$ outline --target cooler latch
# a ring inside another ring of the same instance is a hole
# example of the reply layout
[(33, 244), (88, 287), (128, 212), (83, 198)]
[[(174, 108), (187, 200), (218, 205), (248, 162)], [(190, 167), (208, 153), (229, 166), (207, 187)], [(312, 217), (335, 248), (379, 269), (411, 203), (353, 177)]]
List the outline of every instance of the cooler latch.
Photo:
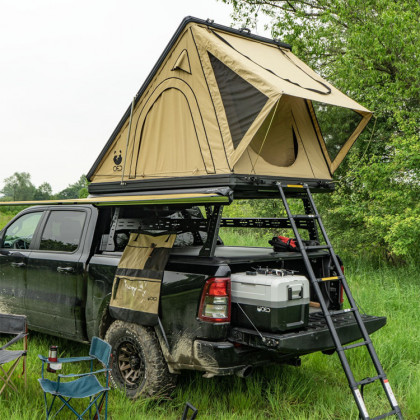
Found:
[(292, 300), (301, 299), (303, 296), (303, 285), (299, 284), (298, 285), (294, 285), (288, 286), (288, 300)]

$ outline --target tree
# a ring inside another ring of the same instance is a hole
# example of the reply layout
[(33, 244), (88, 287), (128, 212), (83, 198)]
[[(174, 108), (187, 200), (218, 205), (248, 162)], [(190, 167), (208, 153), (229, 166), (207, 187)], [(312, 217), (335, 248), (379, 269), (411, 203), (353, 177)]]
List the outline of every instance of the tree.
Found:
[(252, 27), (260, 14), (271, 17), (271, 31), (273, 36), (291, 44), (295, 53), (330, 82), (366, 107), (375, 111), (375, 120), (357, 142), (335, 175), (338, 182), (336, 192), (330, 196), (318, 197), (319, 204), (327, 213), (327, 224), (334, 235), (335, 242), (339, 241), (346, 249), (377, 251), (394, 259), (398, 258), (408, 260), (420, 252), (420, 148), (419, 133), (420, 111), (420, 4), (416, 1), (366, 0), (362, 2), (355, 0), (222, 0), (233, 6), (235, 20)]
[(34, 195), (34, 199), (37, 200), (47, 200), (51, 199), (52, 193), (52, 188), (50, 184), (46, 182), (45, 182), (39, 186), (36, 190)]
[(36, 187), (32, 183), (30, 174), (25, 172), (16, 172), (11, 176), (4, 180), (4, 186), (1, 192), (5, 197), (4, 198), (5, 201), (24, 201), (33, 199), (36, 191)]
[(82, 198), (87, 196), (87, 189), (88, 183), (87, 179), (85, 175), (82, 175), (78, 181), (73, 184), (70, 184), (68, 187), (57, 194), (57, 199), (61, 199)]

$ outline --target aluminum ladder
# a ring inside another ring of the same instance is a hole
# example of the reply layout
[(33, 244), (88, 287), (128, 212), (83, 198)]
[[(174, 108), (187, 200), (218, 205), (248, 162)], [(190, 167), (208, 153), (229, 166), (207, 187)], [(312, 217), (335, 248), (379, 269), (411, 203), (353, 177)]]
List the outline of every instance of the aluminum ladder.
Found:
[[(290, 185), (276, 182), (289, 220), (292, 228), (309, 277), (319, 301), (345, 374), (359, 411), (360, 418), (364, 420), (371, 420), (362, 395), (364, 386), (379, 380), (391, 407), (391, 411), (373, 418), (372, 420), (378, 420), (394, 415), (403, 420), (402, 414), (387, 378), (362, 319), (354, 299), (349, 288), (338, 259), (334, 251), (314, 202), (309, 186), (303, 183)], [(345, 352), (365, 345), (378, 375), (369, 377), (357, 382), (354, 377)], [(343, 346), (333, 322), (331, 315), (336, 315), (342, 313), (353, 313), (355, 319), (360, 330), (363, 341)], [(329, 311), (320, 287), (320, 283), (333, 280), (340, 280), (344, 291), (351, 306), (349, 309)], [(332, 260), (337, 276), (322, 278), (317, 278), (312, 267), (307, 251), (321, 249), (328, 250)], [(313, 220), (314, 228), (319, 226), (325, 245), (319, 245), (305, 246), (299, 232), (295, 220)], [(306, 215), (292, 215), (287, 199), (285, 189), (292, 192), (291, 197), (302, 198)]]

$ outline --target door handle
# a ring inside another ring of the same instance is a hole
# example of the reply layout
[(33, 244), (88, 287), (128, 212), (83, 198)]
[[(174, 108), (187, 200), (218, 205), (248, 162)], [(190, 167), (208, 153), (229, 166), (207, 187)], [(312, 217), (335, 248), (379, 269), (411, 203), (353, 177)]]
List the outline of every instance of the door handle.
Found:
[(72, 267), (57, 267), (57, 271), (61, 273), (72, 273), (74, 272), (74, 268)]
[(11, 266), (17, 268), (22, 268), (26, 266), (27, 265), (23, 262), (18, 262), (20, 263), (14, 262), (13, 263), (12, 261)]

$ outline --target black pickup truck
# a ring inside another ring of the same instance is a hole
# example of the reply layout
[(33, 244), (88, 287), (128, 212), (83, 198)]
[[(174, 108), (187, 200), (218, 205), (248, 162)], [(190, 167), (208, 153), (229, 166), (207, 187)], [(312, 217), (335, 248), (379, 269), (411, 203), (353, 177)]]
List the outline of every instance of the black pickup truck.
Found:
[[(86, 204), (53, 206), (49, 205), (30, 207), (18, 214), (0, 233), (0, 311), (27, 315), (30, 329), (81, 342), (88, 342), (95, 334), (111, 342), (114, 354), (112, 376), (114, 384), (125, 389), (128, 396), (153, 395), (172, 388), (177, 374), (186, 369), (202, 371), (205, 377), (236, 374), (247, 377), (255, 366), (271, 363), (285, 363), (299, 365), (301, 355), (319, 351), (333, 353), (334, 345), (312, 287), (307, 283), (305, 267), (299, 252), (274, 252), (273, 248), (224, 246), (221, 237), (209, 241), (211, 232), (217, 236), (219, 226), (232, 227), (282, 226), (280, 219), (221, 219), (221, 206), (207, 206), (205, 218), (199, 208), (192, 205), (139, 205), (101, 207)], [(159, 307), (159, 323), (152, 327), (113, 319), (109, 311), (109, 303), (115, 272), (130, 234), (143, 229), (157, 231), (175, 230), (178, 234), (163, 276)], [(333, 314), (342, 308), (342, 293), (339, 279), (322, 285), (338, 334), (344, 344), (361, 337), (352, 314)], [(309, 253), (314, 270), (322, 277), (333, 275), (329, 254), (322, 250), (314, 250)], [(369, 334), (385, 325), (386, 318), (362, 315)], [(288, 281), (286, 289), (279, 290)]]

